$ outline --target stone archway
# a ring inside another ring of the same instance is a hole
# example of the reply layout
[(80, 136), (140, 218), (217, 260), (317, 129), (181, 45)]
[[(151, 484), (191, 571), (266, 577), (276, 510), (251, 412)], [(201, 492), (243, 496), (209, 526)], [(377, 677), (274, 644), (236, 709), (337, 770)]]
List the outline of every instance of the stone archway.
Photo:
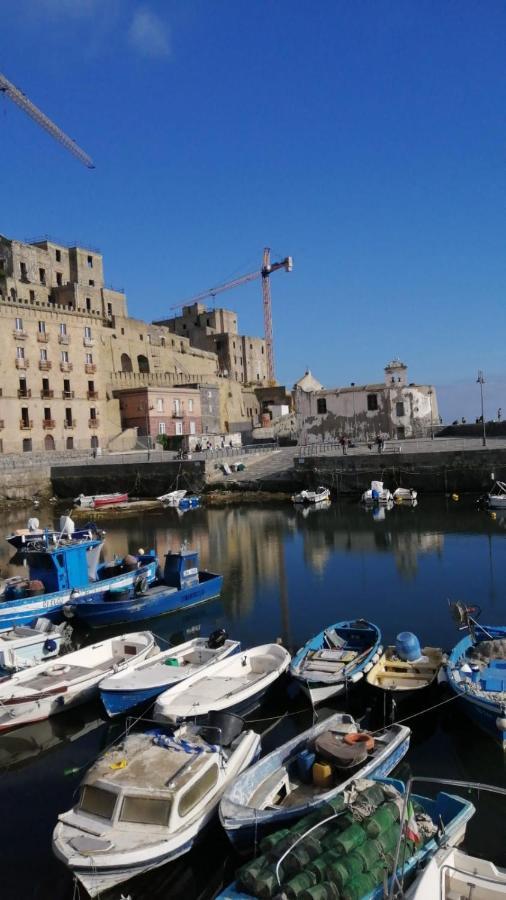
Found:
[(144, 355), (138, 355), (137, 359), (139, 371), (141, 373), (149, 373), (150, 371), (149, 362), (148, 358)]
[(124, 372), (129, 373), (133, 372), (133, 368), (131, 359), (129, 355), (124, 352), (121, 356), (121, 371)]
[(67, 437), (66, 442), (66, 449), (69, 450), (73, 450), (74, 448), (74, 441), (73, 437)]
[(54, 438), (51, 434), (47, 434), (44, 439), (44, 447), (45, 451), (54, 451), (55, 449), (55, 443)]

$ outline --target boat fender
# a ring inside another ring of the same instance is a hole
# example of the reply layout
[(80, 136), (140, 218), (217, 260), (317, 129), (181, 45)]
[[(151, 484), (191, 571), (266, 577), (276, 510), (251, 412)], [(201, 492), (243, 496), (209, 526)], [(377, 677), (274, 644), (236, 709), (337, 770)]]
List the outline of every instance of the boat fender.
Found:
[(43, 646), (43, 651), (48, 653), (52, 653), (56, 651), (57, 649), (57, 643), (54, 639), (48, 638), (45, 642)]
[(499, 717), (497, 718), (496, 719), (496, 726), (499, 730), (504, 731), (506, 730), (506, 717)]
[(349, 680), (353, 683), (355, 683), (359, 681), (363, 676), (363, 672), (361, 671), (362, 672), (357, 672), (352, 675)]
[(135, 583), (134, 589), (136, 594), (143, 594), (146, 592), (148, 584), (146, 575), (142, 575)]
[(372, 658), (372, 662), (373, 664), (377, 662), (379, 658), (379, 654), (377, 653), (375, 653)]
[(367, 673), (371, 671), (373, 665), (376, 661), (374, 657), (373, 655), (372, 662), (368, 662), (366, 666), (364, 666), (364, 671), (367, 676)]
[(366, 732), (360, 732), (354, 733), (346, 734), (343, 739), (345, 744), (352, 745), (362, 743), (366, 744), (366, 749), (369, 753), (374, 749), (375, 743), (374, 739), (372, 735)]

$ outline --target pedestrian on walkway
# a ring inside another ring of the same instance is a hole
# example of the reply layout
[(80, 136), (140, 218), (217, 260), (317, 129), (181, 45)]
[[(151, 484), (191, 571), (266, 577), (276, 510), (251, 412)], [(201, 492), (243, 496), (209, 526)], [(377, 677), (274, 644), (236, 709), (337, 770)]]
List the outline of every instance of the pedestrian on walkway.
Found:
[(502, 408), (498, 408), (497, 414), (497, 418), (498, 422), (500, 422), (502, 418)]

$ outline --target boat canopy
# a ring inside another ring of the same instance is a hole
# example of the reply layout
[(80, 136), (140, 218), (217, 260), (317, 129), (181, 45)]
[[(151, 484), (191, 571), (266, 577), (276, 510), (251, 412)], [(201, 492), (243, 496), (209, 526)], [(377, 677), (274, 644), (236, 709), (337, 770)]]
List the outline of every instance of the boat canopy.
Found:
[(73, 588), (80, 588), (88, 586), (91, 581), (95, 581), (97, 576), (97, 568), (103, 541), (99, 539), (93, 539), (53, 546), (47, 546), (43, 549), (35, 549), (26, 551), (31, 580), (40, 580), (44, 586), (46, 594)]

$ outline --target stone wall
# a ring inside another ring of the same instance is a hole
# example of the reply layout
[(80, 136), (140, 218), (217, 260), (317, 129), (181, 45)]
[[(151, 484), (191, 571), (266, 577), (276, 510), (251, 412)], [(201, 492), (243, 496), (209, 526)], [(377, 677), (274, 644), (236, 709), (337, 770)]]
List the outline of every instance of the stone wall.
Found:
[(182, 488), (200, 493), (205, 483), (205, 463), (201, 461), (183, 461), (169, 460), (158, 463), (124, 463), (120, 465), (102, 463), (96, 466), (55, 466), (50, 470), (54, 494), (60, 498), (73, 498), (81, 493), (88, 494), (122, 491), (128, 492), (131, 497), (152, 498), (177, 488)]

